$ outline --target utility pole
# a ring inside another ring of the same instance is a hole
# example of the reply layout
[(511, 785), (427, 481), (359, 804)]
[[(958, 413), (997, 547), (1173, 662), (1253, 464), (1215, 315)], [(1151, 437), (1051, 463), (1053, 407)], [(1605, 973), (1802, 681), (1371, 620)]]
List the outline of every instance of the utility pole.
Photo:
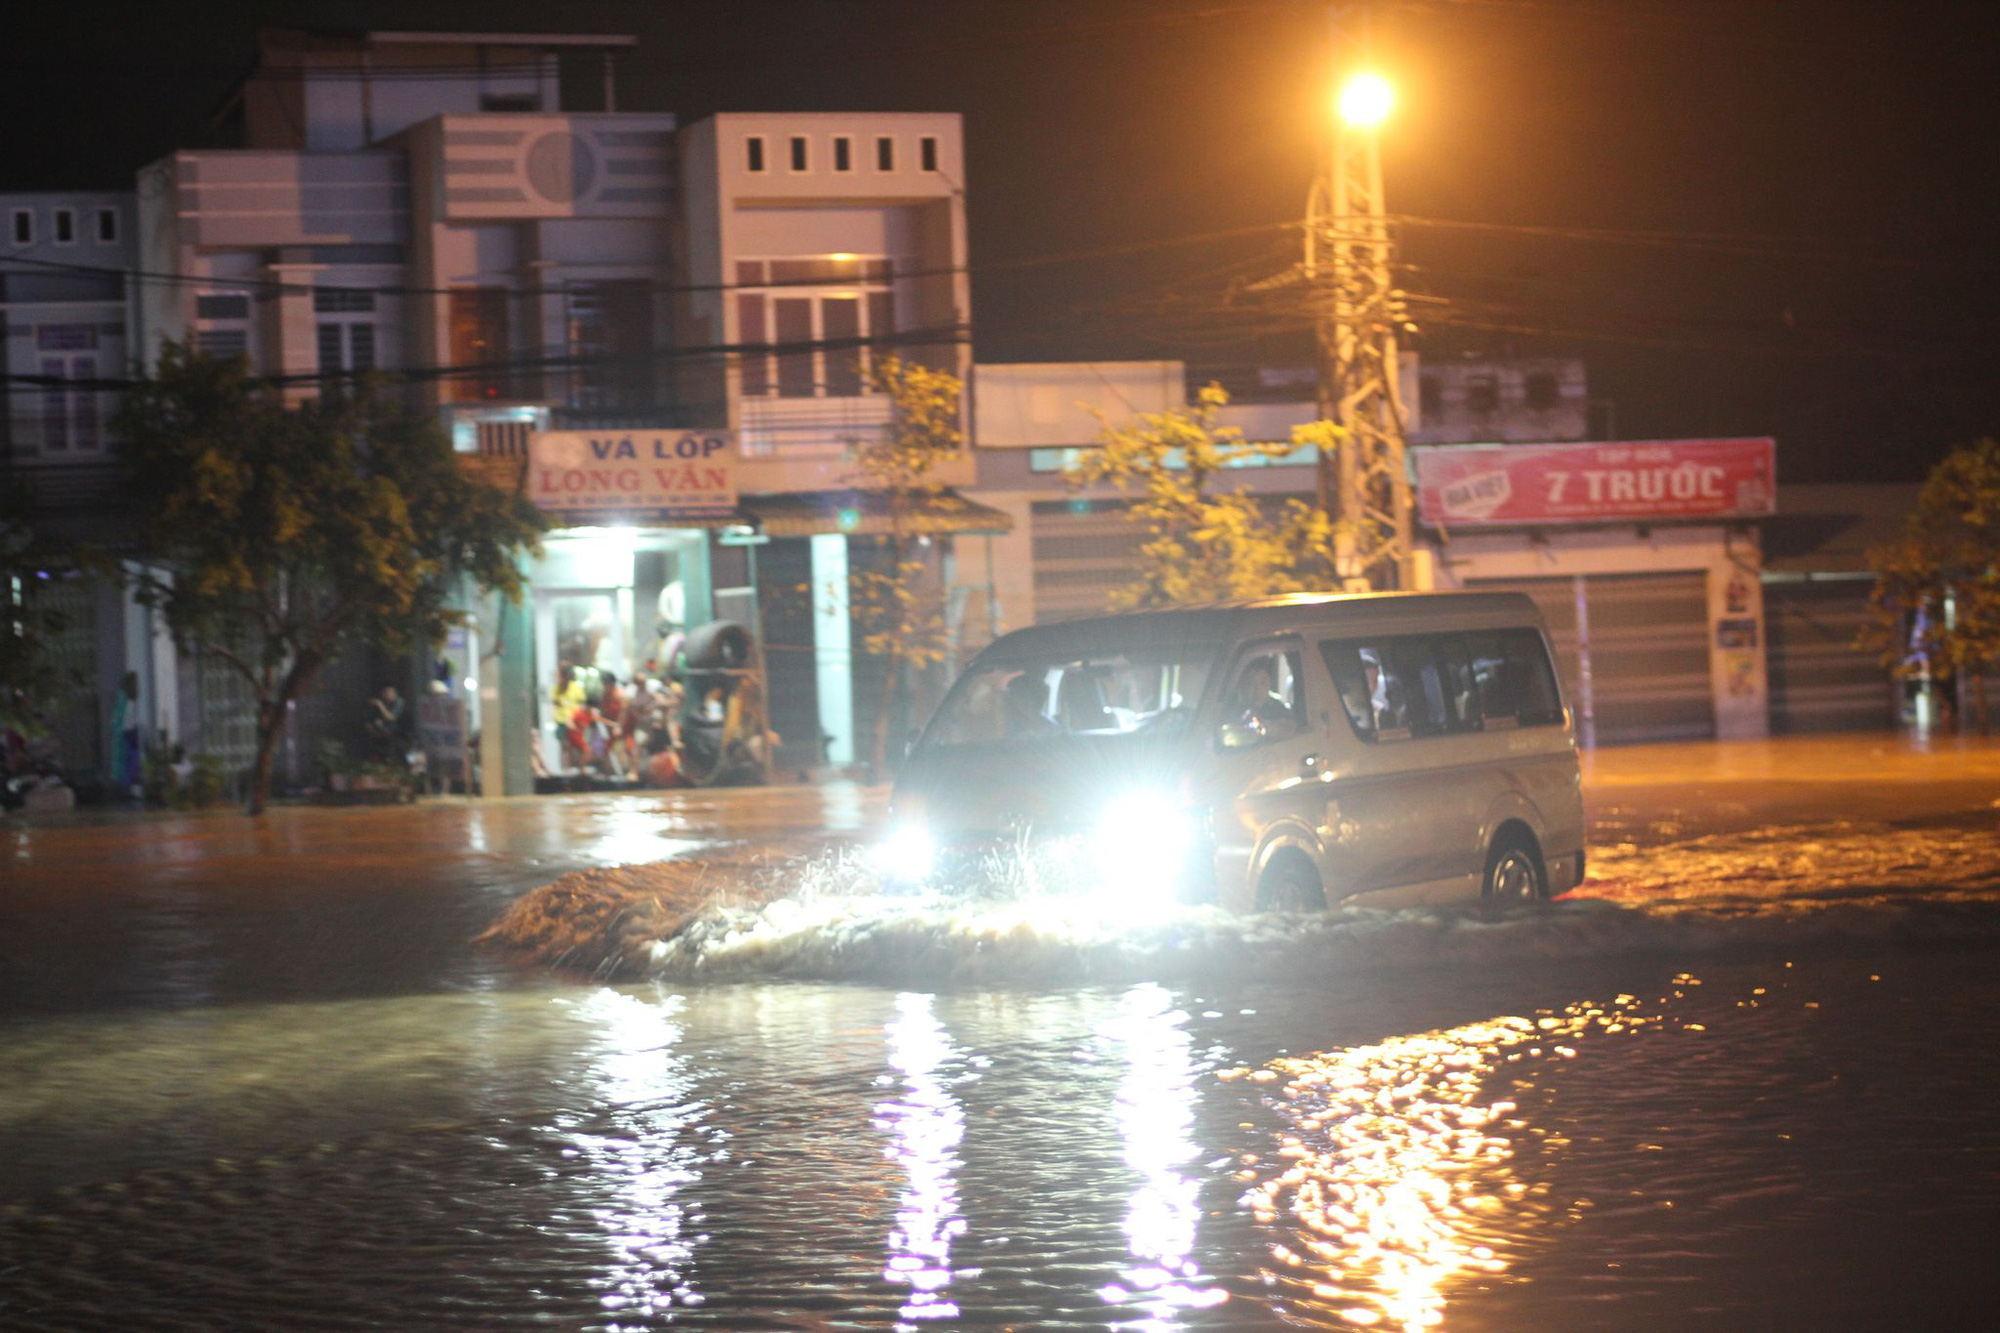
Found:
[(1330, 7), (1333, 66), (1339, 92), (1328, 126), (1321, 168), (1310, 195), (1304, 238), (1304, 278), (1314, 307), (1319, 359), (1319, 407), (1322, 418), (1337, 423), (1345, 432), (1334, 454), (1319, 453), (1317, 502), (1336, 524), (1336, 574), (1344, 590), (1412, 589), (1418, 584), (1399, 372), (1398, 333), (1408, 326), (1404, 301), (1394, 288), (1378, 134), (1393, 97), (1389, 85), (1369, 67), (1369, 13), (1363, 4)]

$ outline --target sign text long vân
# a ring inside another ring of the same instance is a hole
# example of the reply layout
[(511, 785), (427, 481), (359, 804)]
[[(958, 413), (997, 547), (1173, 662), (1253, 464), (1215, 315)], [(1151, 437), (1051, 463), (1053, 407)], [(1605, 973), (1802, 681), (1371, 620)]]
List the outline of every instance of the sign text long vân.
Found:
[(537, 433), (531, 440), (527, 498), (548, 513), (571, 517), (587, 514), (658, 519), (705, 517), (733, 512), (737, 498), (735, 475), (736, 444), (733, 432), (722, 430), (635, 430), (627, 431), (557, 431)]

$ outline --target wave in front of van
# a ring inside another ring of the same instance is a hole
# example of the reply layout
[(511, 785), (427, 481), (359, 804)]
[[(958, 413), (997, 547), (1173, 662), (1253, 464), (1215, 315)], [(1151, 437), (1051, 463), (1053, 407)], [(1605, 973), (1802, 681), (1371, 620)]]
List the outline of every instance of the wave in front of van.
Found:
[(1490, 910), (1477, 905), (1385, 911), (1346, 906), (1309, 914), (1236, 915), (1214, 907), (1155, 906), (1142, 913), (1103, 909), (1084, 901), (960, 902), (937, 896), (784, 898), (760, 908), (715, 913), (650, 946), (650, 969), (660, 979), (682, 981), (794, 978), (926, 987), (1021, 986), (1305, 978), (1387, 970), (1509, 968), (1526, 963), (1633, 955), (1830, 950), (1863, 945), (2000, 940), (2000, 899), (1948, 890), (1859, 892), (1843, 897), (1719, 904), (1672, 902), (1650, 905), (1579, 896), (1538, 908)]

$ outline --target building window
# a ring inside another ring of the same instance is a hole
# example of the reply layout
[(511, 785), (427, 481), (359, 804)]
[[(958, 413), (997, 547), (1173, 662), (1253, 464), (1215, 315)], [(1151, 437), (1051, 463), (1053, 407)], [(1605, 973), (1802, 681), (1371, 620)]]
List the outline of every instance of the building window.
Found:
[(215, 359), (226, 360), (248, 356), (248, 328), (211, 328), (200, 328), (196, 332), (196, 350)]
[(196, 297), (196, 315), (198, 320), (247, 320), (249, 313), (249, 299), (247, 295), (238, 293), (201, 294)]
[(1528, 407), (1538, 411), (1547, 411), (1556, 407), (1559, 399), (1559, 391), (1556, 377), (1553, 373), (1542, 371), (1528, 374), (1525, 378), (1525, 398)]
[(741, 393), (747, 397), (855, 397), (864, 394), (873, 354), (868, 342), (891, 335), (895, 329), (891, 263), (887, 258), (843, 255), (740, 262), (736, 270), (743, 289), (768, 285), (768, 289), (737, 291), (738, 341), (745, 348), (740, 361)]
[(116, 208), (101, 208), (97, 214), (97, 238), (100, 243), (111, 244), (118, 240), (118, 216)]
[(895, 170), (895, 142), (892, 137), (883, 136), (876, 139), (876, 161), (878, 171), (891, 172)]
[(314, 291), (314, 308), (317, 319), (318, 370), (322, 376), (366, 372), (376, 368), (376, 292), (364, 288), (318, 287)]
[(576, 364), (570, 391), (571, 406), (586, 413), (605, 414), (640, 413), (656, 408), (654, 340), (654, 307), (652, 286), (644, 280), (616, 280), (569, 284), (565, 292), (568, 354)]
[(1419, 378), (1419, 404), (1421, 414), (1425, 416), (1436, 416), (1442, 414), (1444, 407), (1444, 398), (1442, 381), (1438, 376), (1426, 375)]
[(503, 288), (459, 288), (451, 291), (449, 311), (451, 376), (449, 397), (458, 401), (505, 398), (513, 392), (512, 380), (505, 365), (510, 355), (508, 320), (508, 291)]
[(804, 172), (808, 170), (809, 163), (808, 152), (808, 140), (803, 136), (792, 136), (789, 141), (789, 151), (790, 169), (795, 172)]
[(376, 292), (369, 288), (316, 287), (314, 291), (314, 311), (318, 315), (335, 314), (372, 313), (376, 310)]
[(746, 170), (752, 173), (763, 173), (766, 169), (765, 142), (762, 136), (750, 136), (745, 140), (746, 152)]
[(14, 245), (29, 245), (34, 243), (34, 213), (28, 209), (15, 209), (12, 215), (12, 234)]
[(76, 238), (74, 209), (61, 208), (54, 211), (54, 240), (60, 244), (73, 244)]
[(920, 161), (922, 171), (929, 173), (938, 171), (938, 142), (935, 137), (925, 136), (920, 141)]
[(833, 140), (833, 169), (837, 172), (850, 172), (852, 168), (852, 142), (849, 136), (836, 136)]
[(195, 297), (196, 312), (195, 346), (199, 352), (220, 359), (247, 357), (249, 352), (250, 299), (245, 293), (200, 293)]
[(42, 389), (42, 449), (45, 454), (68, 454), (97, 451), (100, 442), (97, 391), (87, 383), (97, 376), (97, 329), (89, 324), (36, 326), (35, 334), (39, 374), (59, 382), (45, 384)]
[(1491, 375), (1474, 375), (1466, 380), (1466, 406), (1469, 411), (1477, 413), (1489, 413), (1499, 410), (1499, 392), (1497, 380)]

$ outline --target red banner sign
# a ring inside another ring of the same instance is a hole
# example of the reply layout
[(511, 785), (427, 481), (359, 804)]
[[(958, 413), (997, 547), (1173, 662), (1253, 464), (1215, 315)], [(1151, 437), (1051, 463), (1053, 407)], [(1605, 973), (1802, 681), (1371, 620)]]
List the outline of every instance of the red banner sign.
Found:
[(1726, 518), (1773, 513), (1775, 506), (1775, 449), (1770, 438), (1535, 445), (1430, 446), (1414, 449), (1421, 521), (1432, 527), (1512, 526), (1648, 519)]

